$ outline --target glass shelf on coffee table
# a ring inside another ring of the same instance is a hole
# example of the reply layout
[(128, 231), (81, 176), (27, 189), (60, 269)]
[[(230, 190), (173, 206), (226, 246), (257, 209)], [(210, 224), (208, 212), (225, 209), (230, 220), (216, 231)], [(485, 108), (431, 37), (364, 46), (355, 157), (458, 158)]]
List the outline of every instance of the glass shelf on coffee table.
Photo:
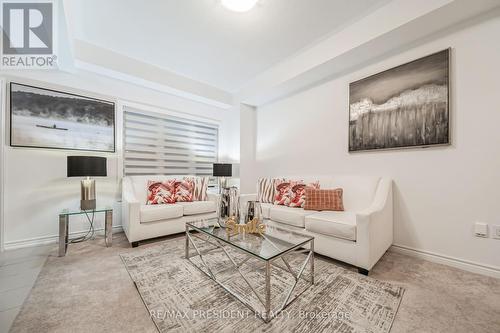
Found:
[[(194, 222), (186, 223), (185, 256), (192, 264), (222, 287), (229, 293), (252, 310), (267, 323), (275, 317), (314, 283), (314, 237), (304, 235), (272, 226), (267, 226), (264, 234), (242, 233), (234, 235), (229, 234), (223, 222), (218, 219), (207, 219)], [(281, 283), (285, 284), (275, 289), (282, 291), (274, 294), (271, 286)], [(264, 280), (261, 284), (257, 285), (258, 280)], [(305, 274), (307, 266), (309, 273)], [(242, 284), (248, 288), (241, 288)], [(235, 285), (235, 280), (239, 285)]]

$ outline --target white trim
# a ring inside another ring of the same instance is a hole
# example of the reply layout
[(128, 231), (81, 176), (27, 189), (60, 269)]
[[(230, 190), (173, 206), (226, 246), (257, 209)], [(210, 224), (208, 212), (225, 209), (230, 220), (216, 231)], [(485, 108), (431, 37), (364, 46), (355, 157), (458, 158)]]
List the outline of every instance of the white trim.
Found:
[[(37, 237), (26, 239), (7, 242), (5, 245), (5, 250), (10, 250), (29, 247), (45, 245), (50, 244), (54, 244), (58, 243), (59, 235), (54, 235), (48, 236)], [(121, 225), (111, 227), (113, 233), (123, 232), (123, 230)], [(71, 232), (70, 235), (76, 237), (84, 235), (88, 232), (86, 231), (80, 231), (78, 232)], [(96, 232), (105, 230), (103, 228), (96, 228), (95, 230)]]
[(232, 103), (227, 103), (219, 100), (192, 93), (186, 91), (173, 88), (164, 84), (158, 83), (138, 77), (133, 75), (127, 74), (110, 69), (83, 61), (79, 60), (75, 60), (75, 67), (79, 68), (79, 69), (115, 79), (151, 89), (201, 103), (212, 106), (224, 109), (229, 109), (233, 107)]
[(458, 268), (467, 271), (496, 278), (500, 278), (500, 267), (492, 266), (470, 261), (448, 256), (406, 246), (395, 244), (391, 246), (390, 251), (426, 260), (432, 262)]
[(5, 161), (5, 146), (6, 130), (5, 132), (6, 124), (6, 83), (5, 79), (0, 78), (0, 252), (4, 252), (4, 237), (5, 231), (4, 224), (5, 212), (4, 208), (5, 192), (4, 183)]

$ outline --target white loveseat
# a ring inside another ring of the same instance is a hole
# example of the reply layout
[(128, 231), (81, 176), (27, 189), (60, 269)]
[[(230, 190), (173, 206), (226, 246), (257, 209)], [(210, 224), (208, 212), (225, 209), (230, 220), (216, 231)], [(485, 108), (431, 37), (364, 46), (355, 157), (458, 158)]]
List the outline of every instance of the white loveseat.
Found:
[(212, 218), (217, 217), (218, 201), (218, 195), (208, 193), (208, 201), (181, 202), (173, 204), (151, 205), (146, 205), (147, 199), (147, 184), (148, 180), (159, 180), (161, 181), (176, 178), (181, 179), (185, 176), (130, 176), (123, 178), (122, 187), (122, 225), (128, 240), (134, 247), (138, 246), (138, 242), (142, 240), (163, 236), (183, 232), (185, 229), (185, 223), (202, 218)]
[[(392, 180), (387, 178), (363, 176), (333, 176), (331, 177), (284, 177), (291, 179), (303, 179), (306, 183), (319, 180), (321, 189), (343, 188), (343, 195), (344, 211), (314, 211), (275, 205), (268, 203), (261, 204), (265, 223), (305, 234), (315, 236), (314, 248), (317, 253), (357, 266), (360, 273), (367, 274), (391, 245), (393, 241), (393, 211)], [(244, 208), (247, 200), (256, 200), (256, 194), (249, 194), (240, 196), (241, 207)]]

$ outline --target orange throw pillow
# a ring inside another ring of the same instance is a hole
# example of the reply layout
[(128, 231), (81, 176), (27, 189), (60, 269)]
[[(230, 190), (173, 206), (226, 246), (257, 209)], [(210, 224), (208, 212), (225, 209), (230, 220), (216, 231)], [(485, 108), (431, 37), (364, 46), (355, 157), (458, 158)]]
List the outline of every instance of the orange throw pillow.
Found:
[(325, 210), (334, 211), (344, 211), (343, 200), (343, 191), (341, 188), (335, 189), (317, 189), (306, 187), (305, 192), (305, 203), (304, 210), (312, 210), (321, 211)]

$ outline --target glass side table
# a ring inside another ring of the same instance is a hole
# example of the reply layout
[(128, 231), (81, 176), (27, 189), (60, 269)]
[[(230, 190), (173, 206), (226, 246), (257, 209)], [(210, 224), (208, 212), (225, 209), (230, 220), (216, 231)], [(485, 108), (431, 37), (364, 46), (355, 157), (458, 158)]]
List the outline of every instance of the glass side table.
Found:
[(112, 247), (112, 221), (113, 209), (109, 207), (104, 208), (100, 208), (93, 210), (82, 210), (78, 209), (70, 210), (66, 209), (62, 211), (59, 215), (59, 246), (58, 257), (65, 256), (69, 240), (68, 234), (69, 226), (69, 216), (97, 213), (101, 212), (105, 213), (105, 239), (106, 247)]

